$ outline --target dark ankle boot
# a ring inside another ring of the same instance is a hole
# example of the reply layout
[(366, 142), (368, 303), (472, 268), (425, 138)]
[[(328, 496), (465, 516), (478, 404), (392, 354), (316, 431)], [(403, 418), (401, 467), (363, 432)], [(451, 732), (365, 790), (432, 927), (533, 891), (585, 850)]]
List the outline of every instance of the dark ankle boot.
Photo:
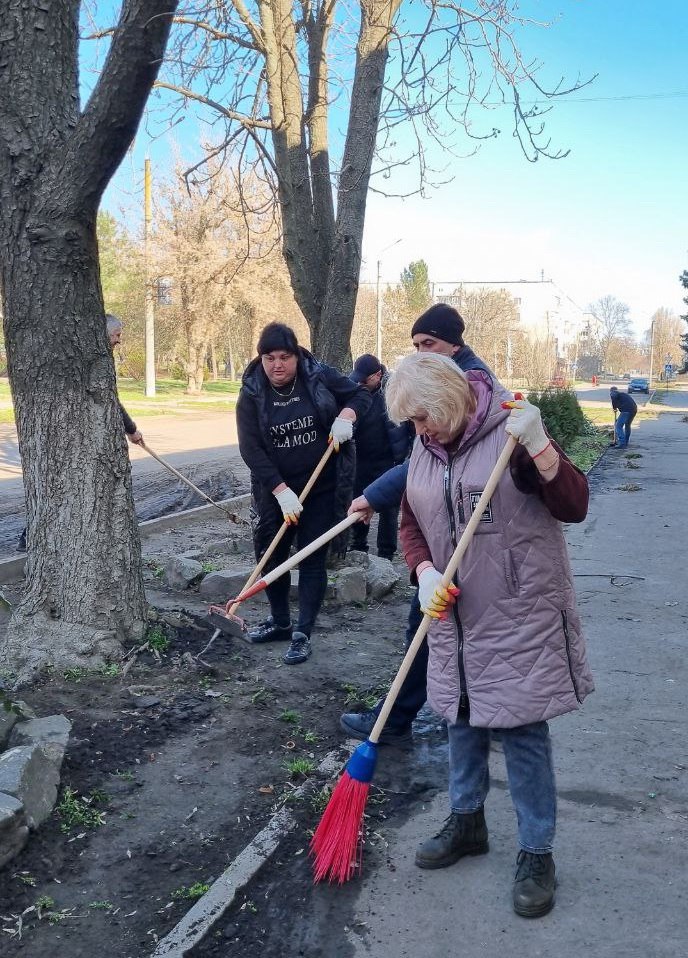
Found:
[(518, 855), (516, 873), (513, 888), (513, 905), (515, 913), (524, 917), (540, 917), (548, 913), (554, 905), (555, 889), (555, 867), (552, 854), (536, 854), (521, 850)]
[(443, 868), (455, 863), (463, 856), (485, 854), (489, 849), (488, 834), (484, 816), (484, 809), (480, 808), (476, 812), (467, 814), (451, 813), (439, 833), (422, 844), (416, 853), (415, 862), (418, 867), (428, 869)]

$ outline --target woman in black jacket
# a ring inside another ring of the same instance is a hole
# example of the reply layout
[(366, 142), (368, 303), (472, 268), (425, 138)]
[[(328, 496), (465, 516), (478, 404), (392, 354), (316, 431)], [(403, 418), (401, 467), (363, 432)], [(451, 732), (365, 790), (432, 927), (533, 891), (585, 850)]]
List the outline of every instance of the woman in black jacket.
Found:
[[(263, 555), (284, 520), (290, 526), (267, 565), (268, 570), (286, 559), (294, 537), (300, 550), (345, 516), (351, 500), (355, 467), (355, 449), (351, 440), (354, 422), (369, 407), (370, 394), (331, 367), (319, 362), (299, 344), (293, 330), (281, 323), (271, 323), (262, 331), (258, 344), (258, 357), (250, 363), (244, 374), (236, 410), (240, 452), (250, 470), (254, 515), (254, 546), (257, 560)], [(272, 615), (261, 625), (248, 632), (251, 642), (291, 641), (283, 660), (288, 664), (304, 663), (311, 653), (310, 635), (327, 588), (326, 545), (299, 564), (299, 614), (296, 628), (292, 629), (289, 603), (290, 575), (283, 576), (266, 589)], [(299, 496), (330, 442), (334, 443), (338, 455), (330, 459), (304, 504), (300, 503)]]

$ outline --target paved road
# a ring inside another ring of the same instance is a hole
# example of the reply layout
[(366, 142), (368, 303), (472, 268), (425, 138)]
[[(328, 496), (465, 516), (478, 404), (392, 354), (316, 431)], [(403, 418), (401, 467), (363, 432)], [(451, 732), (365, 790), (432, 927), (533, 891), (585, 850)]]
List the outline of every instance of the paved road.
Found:
[[(666, 391), (661, 383), (650, 396), (645, 394), (634, 392), (633, 397), (640, 408), (659, 405), (663, 408), (688, 411), (688, 383), (672, 383)], [(611, 385), (617, 385), (620, 391), (627, 391), (627, 383), (621, 380), (615, 383), (607, 383), (595, 386), (589, 384), (577, 386), (575, 392), (579, 400), (584, 403), (597, 403), (610, 404), (609, 391)]]
[[(247, 470), (239, 455), (234, 413), (227, 413), (185, 414), (178, 416), (137, 418), (147, 444), (157, 453), (166, 459), (214, 499), (248, 490)], [(143, 520), (198, 505), (203, 501), (139, 447), (129, 445), (137, 515)], [(16, 544), (24, 524), (24, 494), (15, 426), (0, 425), (0, 558), (16, 555)]]
[[(556, 853), (559, 881), (557, 906), (548, 917), (535, 921), (520, 919), (511, 912), (510, 889), (515, 848), (515, 826), (501, 753), (492, 753), (493, 788), (486, 808), (492, 848), (487, 856), (465, 860), (446, 870), (421, 872), (412, 864), (415, 848), (448, 814), (444, 789), (398, 828), (388, 831), (384, 866), (366, 873), (346, 932), (355, 958), (437, 958), (448, 955), (475, 958), (554, 956), (561, 958), (683, 958), (688, 952), (688, 799), (688, 616), (685, 604), (688, 525), (688, 424), (675, 414), (639, 422), (629, 451), (642, 457), (631, 461), (622, 452), (610, 449), (590, 479), (594, 494), (586, 523), (568, 528), (568, 539), (597, 688), (580, 712), (553, 721), (560, 816)], [(395, 759), (405, 777), (404, 762), (413, 764), (413, 751), (408, 759)], [(620, 491), (632, 483), (637, 491)]]

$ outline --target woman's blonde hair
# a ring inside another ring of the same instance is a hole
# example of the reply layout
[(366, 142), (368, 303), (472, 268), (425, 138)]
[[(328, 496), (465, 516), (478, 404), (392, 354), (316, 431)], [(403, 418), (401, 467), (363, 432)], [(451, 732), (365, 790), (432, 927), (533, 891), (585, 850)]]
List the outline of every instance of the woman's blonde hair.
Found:
[(445, 426), (452, 435), (462, 432), (476, 408), (476, 399), (464, 374), (452, 359), (443, 355), (431, 353), (417, 353), (403, 359), (391, 374), (385, 390), (385, 394), (389, 418), (398, 423), (413, 418), (426, 416), (438, 425)]

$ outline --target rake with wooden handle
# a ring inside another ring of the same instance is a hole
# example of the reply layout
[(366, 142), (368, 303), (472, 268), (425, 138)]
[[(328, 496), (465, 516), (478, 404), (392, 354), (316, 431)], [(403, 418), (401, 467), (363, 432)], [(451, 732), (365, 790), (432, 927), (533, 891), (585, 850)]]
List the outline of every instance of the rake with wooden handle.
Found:
[[(208, 620), (217, 627), (211, 639), (207, 649), (222, 631), (232, 635), (236, 635), (236, 623), (245, 624), (235, 614), (236, 610), (241, 602), (250, 596), (245, 594), (255, 582), (289, 528), (289, 524), (285, 520), (243, 587), (240, 597), (227, 603), (225, 607), (211, 605), (208, 612)], [(315, 468), (306, 485), (299, 496), (299, 502), (304, 502), (327, 463), (335, 447), (330, 443)], [(273, 581), (280, 576), (275, 576), (269, 581)], [(263, 590), (259, 588), (255, 592)]]
[[(362, 862), (363, 830), (363, 817), (368, 793), (375, 770), (379, 738), (401, 687), (420, 646), (433, 620), (429, 615), (425, 614), (404, 658), (369, 737), (354, 751), (332, 795), (311, 842), (311, 853), (314, 857), (314, 881), (319, 882), (325, 878), (342, 884), (360, 870)], [(484, 512), (517, 443), (513, 437), (509, 436), (442, 577), (441, 585), (446, 589), (450, 586)]]

